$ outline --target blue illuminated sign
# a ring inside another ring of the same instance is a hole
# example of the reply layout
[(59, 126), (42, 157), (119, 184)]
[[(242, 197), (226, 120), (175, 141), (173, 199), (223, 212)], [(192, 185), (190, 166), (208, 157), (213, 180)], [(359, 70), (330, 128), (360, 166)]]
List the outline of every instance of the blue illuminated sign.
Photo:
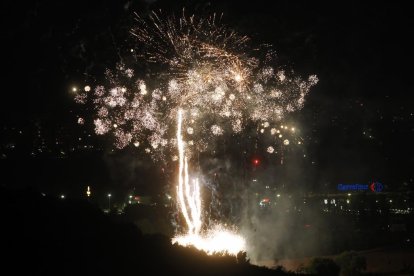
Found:
[(337, 189), (340, 191), (365, 191), (370, 190), (373, 192), (381, 192), (383, 189), (384, 188), (382, 184), (378, 182), (373, 182), (370, 184), (338, 184)]

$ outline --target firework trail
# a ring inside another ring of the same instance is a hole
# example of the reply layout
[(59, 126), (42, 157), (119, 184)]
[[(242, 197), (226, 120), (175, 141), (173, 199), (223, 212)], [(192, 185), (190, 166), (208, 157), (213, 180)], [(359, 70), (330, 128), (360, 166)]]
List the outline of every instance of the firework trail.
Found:
[[(181, 131), (182, 119), (182, 112), (180, 109), (178, 115), (177, 139), (179, 155), (179, 174), (177, 192), (180, 207), (183, 215), (188, 226), (188, 230), (189, 234), (193, 235), (197, 235), (200, 233), (201, 225), (201, 209), (200, 190), (199, 186), (198, 179), (194, 179), (193, 184), (193, 189), (194, 190), (190, 191), (191, 188), (189, 184), (188, 165), (187, 157), (185, 156), (184, 143), (182, 139)], [(189, 215), (188, 209), (191, 211)]]
[(178, 115), (177, 140), (179, 155), (179, 171), (177, 191), (177, 196), (180, 208), (188, 227), (187, 234), (174, 237), (172, 242), (185, 246), (191, 245), (210, 254), (217, 253), (225, 253), (235, 255), (241, 251), (245, 251), (245, 242), (242, 237), (218, 225), (212, 229), (208, 230), (204, 233), (201, 233), (202, 220), (201, 213), (201, 197), (198, 179), (194, 179), (191, 187), (189, 183), (189, 178), (187, 157), (185, 155), (185, 148), (181, 133), (182, 125), (182, 110), (178, 110)]

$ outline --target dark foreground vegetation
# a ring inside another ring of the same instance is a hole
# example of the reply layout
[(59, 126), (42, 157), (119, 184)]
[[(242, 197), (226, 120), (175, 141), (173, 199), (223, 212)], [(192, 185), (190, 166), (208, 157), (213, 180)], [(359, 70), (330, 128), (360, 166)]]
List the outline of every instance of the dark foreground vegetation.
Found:
[[(0, 206), (2, 222), (1, 248), (3, 257), (0, 268), (0, 275), (305, 275), (362, 275), (367, 269), (366, 259), (356, 252), (345, 252), (334, 258), (313, 258), (308, 265), (290, 273), (280, 266), (271, 269), (250, 264), (246, 254), (241, 252), (237, 257), (227, 256), (209, 256), (193, 248), (186, 248), (171, 244), (169, 237), (159, 234), (143, 234), (135, 224), (114, 219), (104, 213), (93, 203), (83, 200), (64, 199), (47, 196), (33, 189), (13, 190), (0, 187)], [(412, 275), (413, 269), (408, 263), (401, 275)]]
[(161, 235), (143, 235), (139, 229), (132, 224), (124, 223), (115, 223), (97, 207), (86, 201), (52, 198), (44, 195), (34, 190), (14, 191), (1, 188), (0, 195), (2, 226), (3, 233), (2, 238), (3, 264), (0, 268), (0, 275), (120, 275), (177, 275), (289, 275), (281, 270), (273, 270), (252, 265), (247, 260), (245, 255), (241, 254), (236, 258), (228, 256), (209, 256), (194, 249), (172, 245), (168, 237)]

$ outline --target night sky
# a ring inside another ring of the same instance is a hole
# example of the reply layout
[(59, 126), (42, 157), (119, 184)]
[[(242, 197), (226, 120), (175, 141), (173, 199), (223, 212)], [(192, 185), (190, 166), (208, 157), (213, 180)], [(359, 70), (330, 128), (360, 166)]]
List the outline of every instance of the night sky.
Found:
[[(90, 81), (99, 82), (106, 68), (113, 68), (131, 42), (129, 31), (133, 23), (133, 12), (143, 13), (160, 8), (167, 12), (181, 13), (182, 7), (200, 14), (224, 13), (223, 22), (240, 33), (249, 35), (254, 41), (273, 44), (280, 62), (294, 69), (297, 74), (304, 76), (316, 74), (320, 81), (310, 92), (302, 110), (291, 115), (302, 131), (306, 144), (306, 159), (299, 162), (304, 177), (299, 184), (317, 190), (328, 184), (334, 186), (339, 183), (365, 183), (373, 180), (383, 182), (389, 190), (413, 189), (414, 177), (414, 118), (412, 70), (414, 48), (411, 42), (414, 33), (412, 10), (404, 3), (372, 4), (347, 1), (326, 3), (279, 1), (77, 1), (56, 1), (38, 0), (28, 4), (12, 1), (2, 1), (2, 56), (1, 133), (2, 172), (17, 175), (18, 169), (56, 179), (63, 176), (65, 185), (79, 180), (98, 181), (112, 176), (115, 165), (107, 161), (106, 153), (108, 142), (103, 137), (94, 137), (92, 129), (81, 128), (76, 122), (76, 114), (82, 108), (73, 103), (72, 86), (82, 87)], [(63, 160), (57, 159), (51, 154), (47, 156), (30, 154), (42, 142), (36, 142), (36, 132), (40, 127), (46, 140), (52, 141), (64, 131), (63, 147), (77, 144), (80, 136), (103, 150), (97, 153), (83, 152), (73, 153)], [(28, 169), (40, 160), (45, 167), (38, 166), (36, 171)], [(145, 174), (156, 174), (156, 169), (145, 167)], [(52, 174), (57, 167), (64, 171)], [(149, 158), (137, 156), (140, 161)]]

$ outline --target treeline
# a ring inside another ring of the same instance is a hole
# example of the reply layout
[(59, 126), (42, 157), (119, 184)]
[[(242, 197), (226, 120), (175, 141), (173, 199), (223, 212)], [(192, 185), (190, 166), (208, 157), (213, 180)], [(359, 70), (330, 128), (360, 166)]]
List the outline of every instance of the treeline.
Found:
[(255, 266), (250, 264), (245, 254), (240, 254), (237, 258), (229, 256), (208, 256), (204, 253), (192, 248), (186, 248), (176, 245), (172, 245), (168, 237), (156, 234), (144, 235), (134, 224), (115, 222), (101, 212), (99, 208), (88, 202), (68, 199), (53, 198), (33, 190), (11, 190), (0, 187), (0, 206), (2, 222), (2, 238), (3, 264), (0, 268), (0, 275), (45, 275), (49, 274), (58, 275), (160, 275), (164, 274), (175, 275), (282, 275), (294, 274), (285, 272), (281, 269), (276, 270)]

